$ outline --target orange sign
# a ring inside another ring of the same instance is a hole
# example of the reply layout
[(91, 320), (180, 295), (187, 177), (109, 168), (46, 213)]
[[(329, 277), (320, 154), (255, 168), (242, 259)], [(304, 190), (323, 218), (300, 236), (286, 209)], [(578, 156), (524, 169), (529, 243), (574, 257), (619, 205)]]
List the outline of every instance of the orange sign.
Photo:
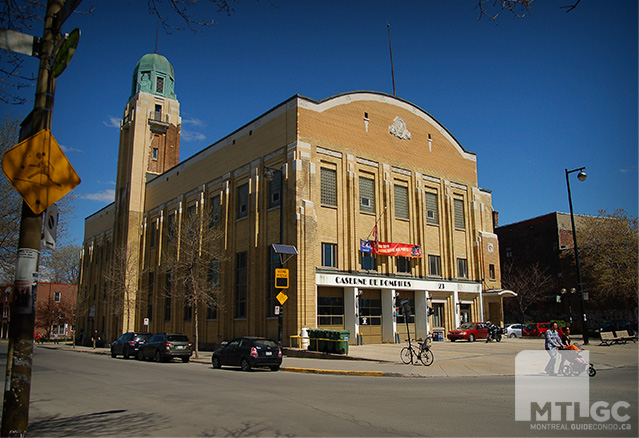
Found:
[(68, 193), (80, 183), (80, 179), (50, 131), (45, 129), (21, 142), (6, 152), (2, 159), (2, 169), (6, 177), (17, 190), (34, 213), (39, 214)]

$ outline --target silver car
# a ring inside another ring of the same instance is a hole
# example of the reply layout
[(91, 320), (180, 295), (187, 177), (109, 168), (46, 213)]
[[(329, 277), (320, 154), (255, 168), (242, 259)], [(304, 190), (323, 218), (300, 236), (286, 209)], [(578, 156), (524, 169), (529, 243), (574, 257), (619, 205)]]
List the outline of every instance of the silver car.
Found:
[(507, 326), (506, 324), (504, 331), (504, 335), (509, 338), (521, 338), (523, 335), (523, 330), (525, 326), (524, 324), (508, 324)]

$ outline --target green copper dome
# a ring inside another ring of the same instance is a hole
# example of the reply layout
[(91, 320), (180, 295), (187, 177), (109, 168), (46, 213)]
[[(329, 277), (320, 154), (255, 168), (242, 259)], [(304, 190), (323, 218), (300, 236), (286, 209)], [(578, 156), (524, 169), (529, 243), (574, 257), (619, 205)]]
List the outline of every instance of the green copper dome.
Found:
[(135, 67), (133, 74), (132, 92), (130, 98), (142, 91), (169, 98), (176, 99), (176, 95), (174, 91), (174, 71), (172, 66), (164, 56), (154, 53), (144, 55), (138, 62)]

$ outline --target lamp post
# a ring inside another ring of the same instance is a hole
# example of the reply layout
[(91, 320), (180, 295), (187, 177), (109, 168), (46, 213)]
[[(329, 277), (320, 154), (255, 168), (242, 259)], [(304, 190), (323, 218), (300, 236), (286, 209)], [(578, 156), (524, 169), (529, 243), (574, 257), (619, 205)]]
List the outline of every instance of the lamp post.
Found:
[(587, 320), (585, 310), (585, 303), (582, 279), (578, 247), (572, 201), (569, 177), (570, 173), (578, 172), (577, 177), (579, 181), (586, 181), (587, 175), (584, 171), (585, 167), (575, 169), (571, 170), (565, 169), (566, 180), (568, 193), (572, 230), (575, 259), (577, 271), (579, 292), (580, 296), (582, 333), (583, 337), (583, 344), (588, 345), (589, 343), (587, 325)]
[(569, 315), (570, 325), (572, 326), (573, 321), (572, 312), (572, 303), (571, 298), (572, 300), (572, 295), (576, 293), (576, 289), (575, 288), (571, 288), (569, 292), (564, 288), (562, 288), (561, 291), (562, 296), (563, 296), (568, 293), (567, 297), (568, 301), (569, 311)]
[[(282, 169), (267, 167), (269, 166), (264, 166), (265, 170), (264, 177), (267, 181), (272, 181), (274, 178), (276, 173), (279, 174), (280, 185), (279, 198), (279, 243), (284, 245), (284, 239), (283, 235), (284, 231), (284, 223), (283, 219), (284, 209), (284, 178)], [(278, 340), (280, 347), (283, 345), (283, 313), (284, 305), (281, 303), (278, 318)], [(280, 268), (283, 268), (283, 264), (280, 257)], [(268, 196), (273, 196), (270, 192)]]

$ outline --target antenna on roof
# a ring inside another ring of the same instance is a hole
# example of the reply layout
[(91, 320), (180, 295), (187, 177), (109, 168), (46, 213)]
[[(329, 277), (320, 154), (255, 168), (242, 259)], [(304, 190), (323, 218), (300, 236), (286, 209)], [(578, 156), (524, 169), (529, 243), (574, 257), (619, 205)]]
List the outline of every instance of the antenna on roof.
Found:
[(393, 88), (393, 95), (396, 96), (395, 80), (394, 73), (393, 58), (392, 51), (391, 38), (390, 25), (391, 24), (387, 23), (389, 42), (390, 57), (391, 67), (392, 82)]
[(159, 29), (159, 20), (156, 26), (156, 33), (155, 48), (154, 53), (157, 54), (158, 39)]

